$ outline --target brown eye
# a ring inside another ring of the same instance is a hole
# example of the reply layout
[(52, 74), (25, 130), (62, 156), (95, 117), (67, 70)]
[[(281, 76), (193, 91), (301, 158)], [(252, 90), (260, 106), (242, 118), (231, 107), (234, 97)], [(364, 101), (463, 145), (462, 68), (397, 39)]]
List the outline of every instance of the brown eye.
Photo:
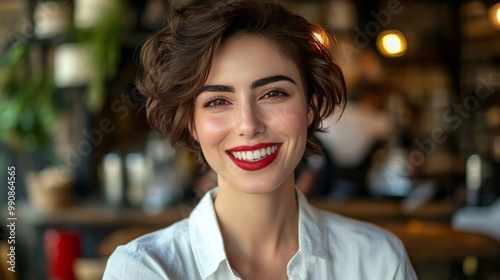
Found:
[(203, 104), (203, 107), (206, 108), (218, 108), (225, 105), (229, 105), (230, 104), (227, 100), (220, 98), (212, 98), (214, 99), (210, 99)]
[(289, 95), (285, 92), (281, 90), (275, 89), (269, 91), (261, 98), (278, 98), (287, 96)]

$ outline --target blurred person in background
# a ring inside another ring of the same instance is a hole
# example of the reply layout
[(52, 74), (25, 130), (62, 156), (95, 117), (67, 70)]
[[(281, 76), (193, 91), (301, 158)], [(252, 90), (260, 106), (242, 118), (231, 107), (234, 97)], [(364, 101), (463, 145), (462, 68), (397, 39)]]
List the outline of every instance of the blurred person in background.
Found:
[(333, 115), (323, 121), (323, 128), (327, 131), (315, 134), (316, 140), (322, 146), (324, 154), (307, 157), (297, 170), (298, 176), (297, 186), (301, 191), (309, 196), (329, 196), (335, 198), (344, 198), (356, 196), (365, 196), (369, 194), (369, 189), (366, 182), (369, 170), (371, 168), (375, 151), (389, 144), (391, 137), (394, 133), (389, 115), (384, 109), (384, 104), (388, 91), (383, 82), (384, 76), (382, 65), (375, 51), (368, 47), (363, 49), (358, 53), (354, 53), (345, 58), (339, 51), (336, 56), (345, 75), (348, 97), (346, 109), (341, 113)]

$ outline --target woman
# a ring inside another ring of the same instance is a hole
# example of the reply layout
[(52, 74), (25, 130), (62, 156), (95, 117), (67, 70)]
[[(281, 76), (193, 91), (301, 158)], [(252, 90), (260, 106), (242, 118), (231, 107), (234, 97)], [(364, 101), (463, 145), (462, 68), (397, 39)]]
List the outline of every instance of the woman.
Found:
[(167, 27), (156, 34), (146, 43), (141, 54), (144, 74), (137, 87), (147, 98), (148, 119), (154, 128), (168, 136), (173, 145), (182, 145), (200, 153), (201, 158), (217, 173), (218, 186), (204, 196), (188, 218), (162, 230), (149, 234), (116, 249), (108, 261), (104, 279), (382, 279), (416, 279), (403, 247), (394, 236), (376, 227), (312, 208), (295, 188), (294, 169), (304, 155), (320, 151), (309, 138), (320, 129), (322, 120), (345, 104), (345, 83), (340, 69), (332, 60), (327, 41), (322, 43), (315, 35), (320, 29), (275, 3), (254, 0), (209, 2), (173, 11)]

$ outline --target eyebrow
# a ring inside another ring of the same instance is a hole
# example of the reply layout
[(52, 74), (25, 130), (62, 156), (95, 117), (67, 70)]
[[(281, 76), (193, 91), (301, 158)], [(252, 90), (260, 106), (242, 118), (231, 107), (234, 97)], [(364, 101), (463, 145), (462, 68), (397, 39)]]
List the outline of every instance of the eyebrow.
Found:
[(296, 84), (294, 80), (286, 76), (282, 75), (276, 75), (274, 76), (266, 77), (253, 82), (251, 85), (251, 89), (253, 89), (272, 83), (280, 81), (286, 81)]
[(235, 92), (235, 91), (234, 87), (230, 86), (222, 85), (206, 85), (208, 86), (204, 86), (199, 93), (207, 91), (210, 92)]
[[(289, 82), (293, 84), (297, 83), (292, 79), (286, 76), (282, 75), (276, 75), (267, 77), (254, 81), (251, 85), (251, 89), (255, 89), (262, 86), (272, 83), (280, 81), (285, 81)], [(201, 90), (200, 93), (205, 91), (214, 92), (235, 92), (235, 91), (234, 87), (226, 85), (206, 85), (208, 86), (204, 86)]]

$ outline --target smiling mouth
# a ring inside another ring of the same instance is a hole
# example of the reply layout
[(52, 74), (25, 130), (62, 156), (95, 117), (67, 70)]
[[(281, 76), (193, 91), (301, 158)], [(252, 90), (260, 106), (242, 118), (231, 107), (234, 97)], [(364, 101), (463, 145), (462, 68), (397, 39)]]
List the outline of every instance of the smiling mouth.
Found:
[(236, 159), (249, 162), (255, 162), (263, 159), (273, 154), (277, 151), (279, 146), (276, 144), (274, 145), (258, 149), (245, 151), (233, 151), (229, 152), (230, 155)]
[(270, 165), (277, 157), (281, 147), (282, 143), (262, 143), (252, 146), (239, 146), (227, 151), (226, 152), (235, 165), (244, 170), (249, 171), (256, 171), (264, 168)]

